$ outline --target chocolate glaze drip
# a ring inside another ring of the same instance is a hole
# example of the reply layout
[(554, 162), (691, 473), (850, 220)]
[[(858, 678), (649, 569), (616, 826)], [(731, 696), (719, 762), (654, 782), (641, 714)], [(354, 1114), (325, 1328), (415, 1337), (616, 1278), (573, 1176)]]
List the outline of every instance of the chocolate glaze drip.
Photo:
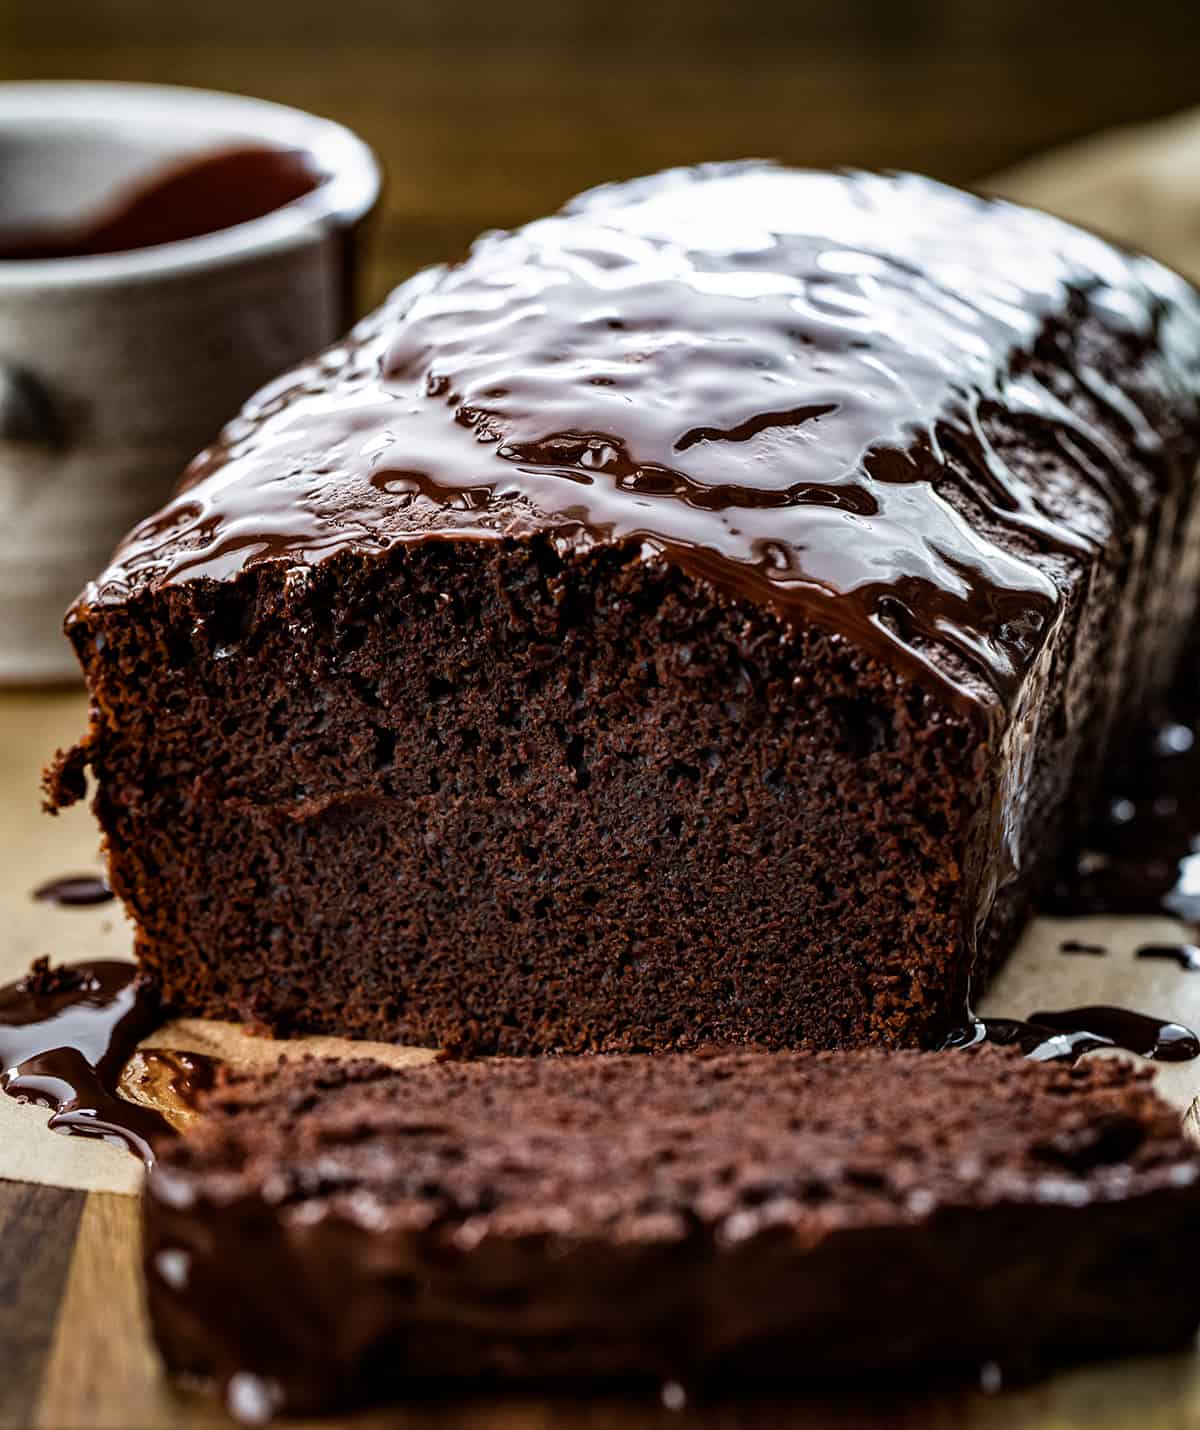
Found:
[(202, 1098), (215, 1084), (217, 1070), (221, 1065), (219, 1060), (198, 1052), (172, 1049), (151, 1048), (141, 1050), (135, 1057), (137, 1085), (148, 1102), (158, 1107), (166, 1106), (174, 1113), (190, 1117), (197, 1112)]
[(34, 889), (32, 897), (36, 900), (64, 907), (79, 907), (99, 905), (113, 900), (114, 895), (105, 878), (96, 874), (64, 875), (47, 881)]
[(139, 1041), (162, 1021), (157, 987), (128, 962), (97, 960), (50, 968), (47, 959), (39, 959), (25, 978), (0, 990), (0, 1089), (15, 1099), (54, 1109), (48, 1126), (75, 1135), (98, 1137), (125, 1145), (149, 1165), (153, 1165), (152, 1139), (170, 1127), (158, 1113), (123, 1100), (115, 1092), (121, 1071)]
[(313, 191), (326, 179), (305, 152), (258, 146), (242, 146), (184, 160), (155, 175), (125, 195), (95, 219), (78, 227), (0, 233), (0, 261), (63, 258), (134, 250), (208, 234), (259, 218)]
[[(303, 567), (347, 548), (375, 551), (430, 538), (491, 540), (550, 532), (563, 552), (625, 542), (651, 560), (666, 557), (731, 592), (846, 634), (899, 669), (925, 680), (990, 729), (1031, 719), (1044, 678), (1038, 663), (1063, 615), (1055, 570), (1095, 550), (1135, 502), (1137, 481), (1163, 460), (1163, 444), (1131, 398), (1090, 368), (1075, 329), (1090, 322), (1165, 352), (1166, 382), (1182, 390), (1200, 368), (1200, 304), (1181, 279), (1046, 216), (968, 196), (915, 177), (793, 172), (758, 164), (703, 167), (593, 191), (553, 218), (480, 240), (464, 264), (419, 274), (341, 348), (264, 390), (194, 467), (178, 499), (134, 531), (86, 602), (120, 601), (142, 586), (204, 578), (227, 580), (264, 562)], [(997, 414), (1042, 433), (1048, 447), (1094, 495), (1096, 512), (1055, 500), (1052, 480), (1007, 453)], [(1081, 410), (1106, 412), (1103, 425), (1084, 420)], [(1117, 451), (1109, 432), (1130, 433)]]
[(1189, 689), (1175, 696), (1178, 714), (1152, 730), (1113, 771), (1110, 799), (1062, 866), (1045, 905), (1046, 912), (1068, 916), (1099, 913), (1164, 914), (1200, 923), (1200, 740), (1196, 740), (1198, 695)]
[(1156, 1061), (1172, 1062), (1187, 1061), (1200, 1056), (1200, 1040), (1194, 1032), (1178, 1024), (1129, 1010), (1105, 1006), (1091, 1006), (1052, 1012), (1034, 1012), (1028, 1020), (997, 1018), (975, 1018), (949, 1038), (947, 1048), (971, 1047), (984, 1042), (1018, 1046), (1026, 1056), (1039, 1061), (1074, 1061), (1084, 1053), (1106, 1047), (1122, 1049)]
[(1140, 959), (1159, 959), (1173, 961), (1182, 969), (1189, 972), (1200, 972), (1200, 946), (1188, 943), (1178, 943), (1167, 945), (1149, 945), (1138, 948), (1135, 956)]

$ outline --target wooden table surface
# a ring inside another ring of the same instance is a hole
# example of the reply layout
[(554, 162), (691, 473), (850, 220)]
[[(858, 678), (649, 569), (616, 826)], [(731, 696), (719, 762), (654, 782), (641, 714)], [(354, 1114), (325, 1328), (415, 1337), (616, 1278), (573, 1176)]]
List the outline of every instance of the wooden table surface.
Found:
[[(725, 0), (518, 0), (430, 5), (367, 0), (205, 0), (204, 5), (143, 0), (0, 0), (0, 79), (101, 78), (194, 84), (254, 93), (330, 114), (359, 130), (383, 157), (389, 181), (365, 288), (371, 302), (418, 265), (460, 253), (477, 231), (544, 213), (584, 185), (681, 162), (761, 154), (801, 163), (913, 167), (965, 181), (1069, 138), (1200, 101), (1196, 0), (1006, 0), (797, 0), (751, 5)], [(0, 1426), (131, 1430), (226, 1424), (211, 1402), (173, 1389), (161, 1376), (146, 1334), (138, 1288), (136, 1200), (128, 1196), (0, 1181)], [(975, 1393), (901, 1398), (862, 1394), (663, 1411), (644, 1399), (552, 1400), (516, 1397), (420, 1404), (358, 1418), (355, 1425), (468, 1430), (782, 1427), (865, 1426), (1179, 1430), (1200, 1425), (1200, 1373), (1195, 1356), (1086, 1369), (992, 1399)], [(37, 815), (37, 765), (56, 741), (74, 735), (82, 715), (79, 696), (0, 697), (0, 913), (23, 910), (35, 869), (54, 874), (95, 857), (86, 815), (56, 824)], [(58, 957), (88, 953), (37, 947)]]

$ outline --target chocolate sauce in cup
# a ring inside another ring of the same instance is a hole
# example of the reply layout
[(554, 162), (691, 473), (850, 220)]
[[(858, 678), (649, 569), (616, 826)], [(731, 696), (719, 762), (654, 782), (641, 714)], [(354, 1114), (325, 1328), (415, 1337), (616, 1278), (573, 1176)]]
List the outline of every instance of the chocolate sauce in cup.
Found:
[(247, 397), (281, 372), (333, 343), (353, 320), (355, 259), (362, 223), (379, 196), (380, 172), (371, 151), (344, 126), (294, 109), (237, 95), (162, 86), (97, 83), (0, 83), (0, 685), (75, 680), (77, 661), (61, 633), (62, 614), (131, 526), (166, 500), (188, 461), (215, 438)]
[(206, 235), (258, 219), (309, 194), (328, 178), (305, 151), (244, 144), (170, 163), (124, 192), (95, 215), (64, 224), (35, 227), (0, 233), (0, 262), (70, 258), (126, 252)]

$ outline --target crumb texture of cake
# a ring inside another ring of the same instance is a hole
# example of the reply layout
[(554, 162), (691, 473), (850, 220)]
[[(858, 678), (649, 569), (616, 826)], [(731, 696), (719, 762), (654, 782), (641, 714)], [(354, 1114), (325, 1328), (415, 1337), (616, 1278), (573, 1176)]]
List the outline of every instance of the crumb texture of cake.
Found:
[(48, 774), (51, 806), (76, 799), (90, 765), (115, 888), (137, 924), (137, 954), (179, 1009), (271, 1026), (504, 1052), (677, 1049), (712, 1042), (807, 1048), (938, 1043), (1011, 946), (1065, 839), (1088, 818), (1105, 761), (1170, 682), (1194, 609), (1200, 548), (1200, 300), (1181, 278), (1055, 219), (908, 176), (816, 173), (748, 164), (704, 166), (599, 189), (515, 233), (485, 235), (462, 263), (417, 275), (337, 348), (263, 391), (191, 467), (175, 500), (133, 532), (67, 620), (93, 698), (90, 731)]
[(163, 1145), (144, 1197), (146, 1274), (153, 1327), (169, 1367), (213, 1382), (231, 1407), (306, 1414), (403, 1394), (421, 1381), (675, 1381), (694, 1387), (773, 1382), (804, 1388), (815, 1380), (970, 1377), (990, 1362), (1012, 1377), (1081, 1358), (1185, 1346), (1200, 1325), (1200, 1157), (1142, 1069), (1107, 1059), (1069, 1067), (1025, 1061), (1009, 1049), (957, 1053), (902, 1052), (678, 1054), (435, 1064), (410, 1070), (306, 1060), (219, 1085), (191, 1133)]

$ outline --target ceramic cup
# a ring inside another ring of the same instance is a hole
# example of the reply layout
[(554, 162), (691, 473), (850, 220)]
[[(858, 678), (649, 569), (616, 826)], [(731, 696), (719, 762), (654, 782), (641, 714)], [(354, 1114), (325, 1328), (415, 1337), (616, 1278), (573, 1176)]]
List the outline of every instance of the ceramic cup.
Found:
[(0, 260), (0, 684), (56, 682), (77, 677), (76, 659), (61, 632), (62, 615), (87, 580), (102, 569), (123, 532), (164, 501), (185, 465), (254, 390), (276, 374), (335, 340), (347, 324), (357, 228), (379, 197), (380, 173), (373, 155), (353, 133), (325, 119), (256, 99), (202, 90), (107, 83), (0, 83), (0, 235), (81, 224), (150, 176), (197, 155), (250, 145), (301, 151), (328, 179), (313, 190), (265, 216), (205, 235), (109, 255)]

